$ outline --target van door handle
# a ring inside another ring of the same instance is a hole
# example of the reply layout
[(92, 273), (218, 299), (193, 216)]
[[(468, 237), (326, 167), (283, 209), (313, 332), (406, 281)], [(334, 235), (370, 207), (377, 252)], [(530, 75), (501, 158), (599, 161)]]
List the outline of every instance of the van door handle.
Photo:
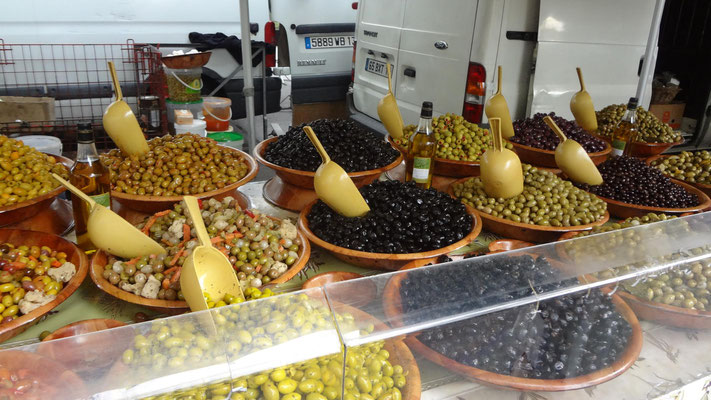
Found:
[(415, 69), (411, 68), (405, 68), (404, 71), (404, 75), (410, 77), (415, 78), (416, 74), (416, 73)]

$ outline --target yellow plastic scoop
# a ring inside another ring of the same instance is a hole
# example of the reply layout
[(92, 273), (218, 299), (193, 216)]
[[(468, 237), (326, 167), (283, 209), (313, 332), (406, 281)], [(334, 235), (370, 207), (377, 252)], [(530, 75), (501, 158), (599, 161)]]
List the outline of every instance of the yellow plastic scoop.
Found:
[(576, 68), (581, 88), (582, 89), (572, 97), (570, 103), (570, 108), (578, 125), (585, 130), (589, 132), (596, 132), (598, 127), (594, 105), (591, 97), (586, 90), (582, 74), (581, 67)]
[(54, 178), (74, 194), (89, 204), (90, 209), (87, 224), (88, 235), (91, 241), (96, 247), (114, 255), (124, 258), (132, 258), (145, 256), (153, 254), (162, 254), (166, 252), (163, 247), (131, 224), (109, 209), (97, 203), (93, 199), (71, 184), (56, 174), (52, 174)]
[(498, 73), (497, 92), (487, 100), (485, 107), (485, 112), (488, 119), (499, 118), (501, 121), (501, 132), (504, 138), (512, 138), (515, 134), (508, 106), (505, 98), (502, 93), (502, 67), (498, 65)]
[(392, 92), (391, 79), (391, 66), (388, 62), (386, 65), (388, 82), (388, 92), (380, 101), (377, 108), (378, 116), (391, 137), (398, 139), (403, 136), (404, 124), (394, 96)]
[(487, 149), (483, 155), (480, 163), (481, 177), (484, 187), (485, 192), (491, 197), (510, 198), (521, 194), (523, 190), (523, 172), (520, 160), (516, 154), (512, 151), (504, 148), (501, 129), (501, 122), (499, 118), (491, 118), (489, 121), (491, 127), (493, 143), (493, 148)]
[(310, 126), (305, 126), (304, 130), (310, 140), (319, 153), (322, 159), (322, 163), (317, 170), (314, 177), (314, 186), (317, 196), (330, 207), (341, 215), (348, 217), (356, 217), (364, 215), (370, 211), (369, 207), (351, 179), (343, 169), (338, 164), (331, 160), (314, 132)]
[(184, 200), (196, 231), (200, 245), (193, 248), (191, 253), (186, 259), (182, 267), (180, 278), (181, 289), (185, 299), (192, 311), (208, 310), (208, 306), (203, 293), (207, 293), (213, 299), (223, 299), (227, 294), (244, 298), (239, 281), (227, 256), (212, 246), (210, 238), (204, 224), (197, 198), (192, 196), (185, 196)]
[(560, 144), (556, 147), (555, 154), (556, 163), (563, 172), (575, 182), (593, 185), (598, 185), (603, 183), (603, 179), (596, 166), (582, 146), (574, 140), (568, 139), (553, 120), (547, 115), (544, 120), (548, 126), (552, 129), (561, 140)]
[(136, 118), (128, 104), (123, 99), (115, 68), (113, 62), (109, 60), (108, 64), (116, 94), (116, 100), (108, 106), (103, 115), (103, 126), (107, 133), (120, 149), (125, 153), (129, 155), (140, 155), (149, 151), (149, 147)]

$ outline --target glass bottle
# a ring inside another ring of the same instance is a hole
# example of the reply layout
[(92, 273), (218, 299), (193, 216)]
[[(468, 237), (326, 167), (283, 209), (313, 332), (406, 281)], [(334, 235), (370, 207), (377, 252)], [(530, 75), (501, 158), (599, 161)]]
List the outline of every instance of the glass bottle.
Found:
[[(109, 171), (102, 165), (95, 145), (92, 127), (90, 123), (77, 124), (78, 131), (77, 135), (78, 143), (76, 160), (70, 170), (70, 182), (75, 186), (91, 197), (98, 203), (107, 207), (111, 207), (110, 188), (110, 178)], [(86, 250), (94, 248), (87, 234), (87, 220), (89, 213), (89, 205), (76, 196), (71, 195), (77, 243), (80, 247)]]
[(637, 134), (636, 115), (636, 111), (638, 104), (638, 99), (634, 97), (631, 97), (627, 105), (627, 110), (613, 132), (612, 139), (612, 154), (617, 156), (622, 155), (627, 155), (631, 148), (632, 144), (636, 139)]
[(437, 145), (432, 127), (432, 112), (433, 108), (431, 102), (425, 101), (422, 105), (421, 113), (419, 122), (415, 132), (409, 139), (409, 147), (406, 160), (406, 181), (414, 181), (418, 187), (426, 189), (430, 188), (432, 181), (435, 154)]

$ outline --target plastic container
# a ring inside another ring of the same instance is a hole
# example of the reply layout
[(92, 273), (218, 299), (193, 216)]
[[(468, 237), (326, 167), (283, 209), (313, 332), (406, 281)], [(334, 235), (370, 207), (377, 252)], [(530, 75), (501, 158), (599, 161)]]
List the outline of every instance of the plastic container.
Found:
[(203, 120), (194, 119), (192, 124), (188, 125), (184, 125), (174, 124), (175, 131), (176, 135), (181, 134), (190, 133), (199, 135), (203, 137), (207, 136), (206, 127), (206, 122)]
[(44, 135), (30, 135), (26, 136), (17, 137), (16, 139), (20, 140), (26, 145), (34, 148), (41, 152), (42, 152), (54, 155), (61, 156), (63, 147), (61, 140), (57, 137)]
[(201, 67), (186, 69), (173, 69), (164, 66), (168, 89), (169, 99), (178, 102), (193, 102), (200, 99), (200, 92), (203, 85), (201, 77), (202, 71)]
[(209, 131), (220, 132), (227, 131), (231, 125), (229, 123), (232, 116), (231, 103), (231, 99), (220, 97), (203, 97), (203, 112), (204, 118), (207, 123), (207, 130)]
[(175, 123), (175, 110), (189, 110), (193, 115), (194, 119), (203, 119), (203, 100), (201, 99), (191, 102), (179, 102), (168, 99), (166, 102), (167, 119), (169, 123)]
[(242, 134), (234, 132), (211, 132), (207, 134), (207, 137), (212, 139), (218, 142), (218, 144), (240, 150), (242, 150), (243, 144), (244, 143)]

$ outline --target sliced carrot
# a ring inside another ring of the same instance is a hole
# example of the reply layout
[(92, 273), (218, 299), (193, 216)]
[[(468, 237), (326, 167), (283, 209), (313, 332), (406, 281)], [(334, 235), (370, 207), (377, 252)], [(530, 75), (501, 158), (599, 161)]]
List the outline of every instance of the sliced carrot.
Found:
[(183, 242), (188, 242), (186, 241), (190, 240), (191, 234), (190, 232), (191, 230), (188, 224), (183, 224)]
[(54, 261), (50, 264), (53, 267), (59, 267), (63, 264), (56, 260)]
[(262, 266), (261, 263), (259, 266), (258, 264), (255, 268), (255, 271), (258, 272), (261, 270)]
[(170, 261), (169, 264), (171, 266), (175, 265), (182, 254), (183, 254), (184, 250), (181, 248)]
[(165, 239), (161, 239), (161, 242), (167, 245), (168, 246), (172, 246), (172, 245), (169, 241)]
[(166, 290), (169, 288), (170, 284), (170, 280), (167, 278), (165, 278), (162, 282), (161, 287)]
[(176, 266), (169, 268), (170, 269), (164, 271), (164, 276), (166, 276), (175, 271), (180, 267), (177, 266)]
[(38, 261), (36, 257), (32, 256), (27, 257), (31, 260), (36, 261)]
[(177, 271), (173, 276), (170, 281), (171, 284), (175, 283), (179, 278), (181, 274), (182, 268), (181, 268), (177, 270)]
[(218, 237), (211, 238), (210, 242), (213, 244), (215, 244), (223, 242), (225, 239), (221, 237), (217, 236)]
[(163, 210), (165, 211), (158, 212), (153, 215), (156, 217), (161, 217), (169, 214), (172, 210)]
[(131, 265), (136, 264), (137, 262), (140, 258), (141, 257), (137, 257), (132, 259), (127, 262), (126, 263), (126, 264)]
[(156, 222), (157, 218), (156, 216), (153, 216), (149, 218), (149, 219), (141, 230), (144, 234), (148, 234), (150, 229), (154, 224)]

